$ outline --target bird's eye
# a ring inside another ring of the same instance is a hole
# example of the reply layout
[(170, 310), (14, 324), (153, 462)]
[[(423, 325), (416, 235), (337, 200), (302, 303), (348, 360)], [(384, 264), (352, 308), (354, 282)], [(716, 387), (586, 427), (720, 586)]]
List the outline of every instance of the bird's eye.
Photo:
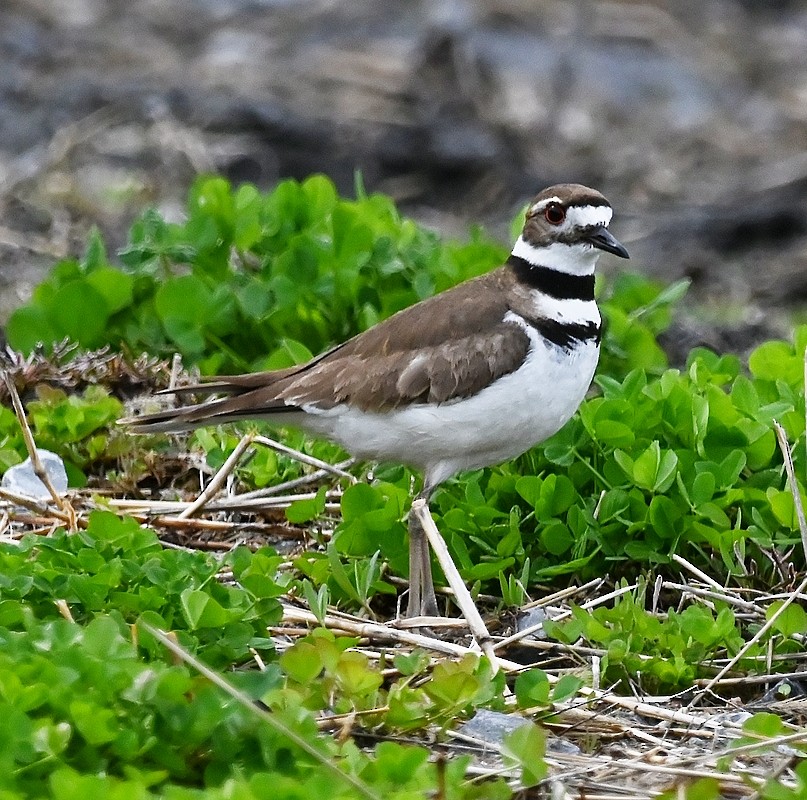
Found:
[(545, 208), (544, 213), (545, 218), (551, 225), (560, 225), (565, 220), (566, 214), (565, 209), (557, 203), (551, 203)]

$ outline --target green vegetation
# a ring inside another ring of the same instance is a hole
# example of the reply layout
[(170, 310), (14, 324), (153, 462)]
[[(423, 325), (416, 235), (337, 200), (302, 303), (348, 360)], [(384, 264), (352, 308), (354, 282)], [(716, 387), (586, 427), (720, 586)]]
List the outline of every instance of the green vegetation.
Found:
[(501, 257), (502, 247), (476, 234), (469, 244), (442, 246), (437, 236), (399, 218), (391, 200), (378, 194), (352, 201), (339, 199), (330, 180), (316, 176), (301, 184), (286, 180), (267, 196), (249, 185), (232, 190), (224, 179), (201, 180), (191, 192), (185, 224), (171, 224), (149, 211), (132, 227), (130, 243), (121, 254), (123, 269), (110, 266), (100, 237), (93, 237), (82, 261), (61, 261), (35, 292), (31, 303), (13, 313), (6, 329), (12, 346), (27, 352), (37, 341), (56, 342), (66, 336), (89, 348), (110, 344), (169, 356), (178, 351), (188, 365), (199, 363), (205, 373), (270, 368), (293, 364), (424, 297), (487, 269)]
[[(112, 464), (122, 451), (122, 443), (114, 430), (114, 423), (122, 414), (123, 404), (100, 386), (90, 386), (81, 394), (69, 394), (42, 384), (37, 389), (37, 398), (27, 403), (28, 418), (37, 446), (57, 453), (64, 459), (71, 486), (83, 486), (87, 482), (83, 468), (91, 466), (97, 469), (100, 464)], [(0, 405), (0, 468), (2, 472), (25, 459), (27, 454), (19, 423), (12, 409)]]
[[(252, 651), (271, 659), (273, 647), (264, 630), (281, 619), (277, 597), (285, 590), (276, 580), (280, 557), (266, 550), (235, 549), (226, 559), (238, 584), (225, 586), (214, 578), (223, 564), (197, 553), (164, 549), (154, 533), (108, 512), (93, 512), (86, 529), (73, 536), (62, 532), (50, 537), (26, 536), (18, 546), (0, 545), (0, 744), (0, 790), (17, 792), (2, 796), (40, 796), (48, 783), (53, 797), (74, 797), (80, 791), (120, 792), (122, 797), (145, 797), (144, 790), (169, 785), (237, 786), (241, 797), (260, 797), (266, 784), (284, 774), (288, 792), (271, 796), (297, 797), (331, 777), (305, 754), (294, 751), (244, 709), (223, 702), (219, 691), (184, 667), (169, 663), (161, 646), (152, 637), (129, 626), (137, 619), (176, 633), (179, 642), (219, 669), (248, 660)], [(405, 782), (405, 793), (434, 784), (423, 747), (399, 755), (395, 746), (382, 745), (371, 759), (352, 747), (341, 748), (317, 735), (312, 712), (331, 706), (336, 713), (390, 706), (386, 724), (401, 731), (449, 721), (455, 715), (500, 698), (504, 678), (491, 679), (489, 664), (470, 658), (437, 666), (427, 682), (415, 690), (406, 676), (382, 691), (382, 678), (362, 654), (346, 649), (358, 641), (316, 630), (264, 670), (235, 673), (231, 680), (256, 700), (260, 699), (329, 759), (344, 751), (350, 771), (374, 773), (376, 792), (403, 781), (404, 763), (413, 767)], [(56, 600), (68, 604), (72, 620), (59, 619)], [(199, 793), (175, 788), (176, 797), (197, 797)], [(461, 782), (462, 764), (453, 768), (453, 780)], [(470, 789), (455, 796), (479, 796)], [(411, 675), (418, 660), (403, 669)]]
[[(31, 302), (13, 313), (5, 330), (11, 346), (26, 353), (40, 342), (51, 345), (67, 337), (88, 349), (107, 345), (168, 356), (180, 352), (186, 365), (198, 364), (205, 374), (276, 368), (297, 363), (421, 299), (501, 264), (508, 250), (475, 230), (466, 244), (442, 243), (437, 235), (400, 218), (390, 199), (381, 195), (366, 196), (359, 186), (357, 201), (339, 198), (331, 181), (317, 175), (301, 183), (286, 180), (267, 196), (248, 185), (233, 190), (222, 178), (201, 179), (190, 193), (186, 223), (170, 224), (151, 210), (133, 225), (129, 245), (121, 252), (122, 267), (111, 266), (99, 235), (92, 236), (83, 260), (65, 260), (56, 264), (48, 278), (36, 288)], [(605, 307), (613, 309), (606, 351), (611, 375), (617, 362), (651, 368), (662, 366), (665, 358), (654, 337), (669, 322), (670, 302), (680, 295), (680, 287), (664, 291), (637, 277), (619, 281)]]
[[(590, 669), (566, 664), (560, 678), (535, 668), (508, 682), (475, 656), (448, 658), (386, 644), (370, 656), (358, 646), (361, 637), (317, 628), (277, 650), (267, 630), (281, 623), (283, 594), (308, 607), (322, 624), (333, 605), (376, 619), (393, 615), (396, 576), (406, 576), (405, 516), (411, 496), (411, 474), (395, 465), (378, 467), (374, 481), (345, 486), (338, 513), (326, 503), (326, 485), (287, 508), (286, 522), (307, 531), (306, 544), (282, 556), (269, 547), (236, 547), (220, 558), (202, 550), (167, 548), (153, 530), (104, 509), (82, 516), (78, 532), (13, 536), (0, 544), (0, 800), (33, 797), (343, 797), (509, 797), (510, 791), (501, 776), (477, 783), (466, 774), (468, 759), (430, 760), (427, 735), (440, 742), (476, 709), (529, 709), (548, 724), (591, 680)], [(782, 604), (768, 597), (755, 615), (723, 598), (649, 601), (644, 575), (678, 577), (673, 554), (748, 598), (784, 584), (805, 567), (794, 500), (787, 488), (772, 421), (779, 420), (791, 442), (799, 490), (806, 495), (804, 368), (807, 327), (796, 329), (793, 342), (765, 342), (743, 366), (737, 358), (695, 349), (683, 369), (671, 369), (658, 342), (686, 286), (662, 287), (632, 274), (597, 287), (607, 324), (596, 390), (562, 432), (514, 462), (462, 476), (439, 491), (431, 507), (462, 576), (499, 612), (555, 588), (605, 575), (640, 584), (594, 611), (572, 605), (569, 618), (544, 624), (550, 639), (570, 647), (581, 642), (598, 655), (602, 682), (620, 692), (674, 692), (712, 678)], [(93, 236), (82, 261), (61, 261), (7, 325), (10, 345), (27, 353), (43, 338), (46, 350), (67, 337), (88, 349), (103, 346), (170, 356), (175, 352), (206, 373), (278, 367), (309, 357), (412, 302), (497, 265), (507, 250), (475, 230), (466, 244), (447, 243), (399, 216), (389, 198), (376, 195), (341, 200), (327, 178), (314, 177), (302, 183), (287, 181), (265, 196), (249, 185), (233, 190), (223, 179), (201, 179), (191, 192), (186, 223), (171, 225), (150, 211), (135, 223), (120, 266), (111, 265), (99, 236)], [(124, 405), (100, 385), (72, 393), (42, 385), (24, 399), (35, 441), (66, 459), (71, 485), (121, 494), (140, 485), (180, 493), (188, 478), (175, 442), (163, 437), (130, 437), (114, 427)], [(301, 749), (169, 655), (140, 623), (171, 631), (177, 641), (283, 720), (311, 749)], [(744, 653), (733, 674), (753, 674), (766, 659), (782, 672), (791, 670), (807, 629), (807, 614), (795, 603)], [(511, 732), (499, 749), (527, 787), (546, 776), (543, 729), (532, 725)], [(235, 471), (241, 489), (255, 489), (297, 478), (310, 469), (267, 448), (260, 448)], [(217, 470), (241, 439), (232, 427), (200, 430), (184, 443)], [(0, 406), (0, 472), (25, 458), (24, 440), (12, 410)], [(332, 464), (345, 457), (338, 447), (288, 431), (282, 441)], [(786, 735), (792, 730), (756, 714), (746, 732), (752, 741)], [(366, 796), (348, 782), (338, 787), (324, 759), (370, 788)], [(718, 797), (718, 784), (710, 779), (689, 787), (687, 797)], [(803, 785), (779, 790), (774, 781), (760, 797), (807, 797)], [(421, 736), (418, 744), (383, 740)]]

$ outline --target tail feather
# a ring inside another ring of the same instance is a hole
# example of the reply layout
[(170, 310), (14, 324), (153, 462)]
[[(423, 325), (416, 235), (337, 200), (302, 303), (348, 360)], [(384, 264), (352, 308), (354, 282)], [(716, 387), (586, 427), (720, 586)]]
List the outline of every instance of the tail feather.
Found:
[[(181, 432), (208, 425), (246, 419), (268, 418), (280, 424), (295, 424), (305, 417), (300, 408), (291, 400), (284, 398), (283, 392), (288, 386), (289, 380), (309, 370), (345, 346), (341, 344), (303, 364), (276, 370), (229, 376), (217, 376), (209, 380), (203, 379), (202, 383), (163, 390), (156, 394), (175, 394), (183, 396), (191, 394), (223, 394), (231, 396), (214, 400), (120, 420), (120, 424), (128, 426), (134, 433), (167, 432)], [(286, 419), (279, 420), (280, 415), (285, 415)]]
[(280, 415), (287, 415), (291, 418), (297, 416), (298, 408), (277, 398), (266, 398), (264, 393), (253, 390), (230, 397), (221, 398), (202, 403), (120, 419), (119, 424), (126, 426), (135, 433), (178, 432), (191, 430), (208, 425), (213, 425), (245, 419), (274, 418)]
[(135, 433), (172, 432), (179, 432), (193, 429), (206, 424), (214, 424), (220, 410), (220, 400), (212, 402), (189, 406), (120, 419), (118, 423), (125, 426)]
[(164, 389), (154, 393), (159, 395), (172, 394), (182, 395), (193, 394), (209, 394), (213, 393), (236, 394), (274, 385), (287, 378), (299, 373), (306, 365), (299, 365), (293, 367), (269, 371), (228, 376), (215, 376), (203, 377), (200, 383)]

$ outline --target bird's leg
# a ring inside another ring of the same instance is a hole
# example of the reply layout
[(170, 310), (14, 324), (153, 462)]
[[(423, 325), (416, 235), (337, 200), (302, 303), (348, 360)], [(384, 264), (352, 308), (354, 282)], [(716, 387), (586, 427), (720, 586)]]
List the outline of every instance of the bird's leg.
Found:
[[(409, 598), (406, 617), (423, 616), (438, 616), (438, 610), (432, 575), (429, 544), (426, 534), (417, 515), (410, 513), (408, 522), (410, 579)], [(422, 499), (427, 503), (432, 490), (425, 488), (415, 499)]]
[[(431, 516), (426, 500), (419, 496), (413, 503), (410, 513), (410, 520), (417, 517), (423, 537), (434, 550), (448, 582), (454, 593), (455, 599), (467, 623), (479, 649), (488, 656), (494, 673), (499, 669), (500, 663), (494, 649), (492, 640), (483, 620), (451, 557), (447, 547)], [(421, 607), (425, 604), (425, 595), (421, 593)]]

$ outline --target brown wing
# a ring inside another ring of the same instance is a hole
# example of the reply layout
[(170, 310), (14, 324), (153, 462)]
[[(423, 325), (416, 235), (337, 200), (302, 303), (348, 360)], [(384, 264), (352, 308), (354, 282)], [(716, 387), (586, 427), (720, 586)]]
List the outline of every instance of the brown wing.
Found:
[(305, 364), (283, 370), (217, 378), (212, 382), (182, 389), (186, 392), (223, 392), (236, 396), (138, 419), (135, 424), (143, 430), (158, 423), (166, 430), (171, 420), (193, 426), (217, 420), (252, 417), (291, 411), (307, 404), (326, 409), (343, 403), (368, 411), (381, 411), (424, 402), (442, 403), (469, 396), (519, 367), (529, 350), (530, 340), (520, 326), (502, 321), (509, 308), (510, 275), (504, 270), (496, 270), (407, 308)]
[(466, 397), (477, 392), (498, 378), (515, 370), (523, 360), (529, 348), (529, 340), (523, 330), (512, 324), (503, 323), (485, 334), (476, 334), (417, 351), (394, 352), (384, 356), (367, 359), (358, 354), (348, 354), (321, 362), (315, 370), (305, 372), (277, 387), (280, 395), (288, 403), (297, 406), (312, 405), (326, 409), (343, 403), (368, 411), (382, 411), (417, 403), (441, 403)]
[(344, 403), (366, 410), (381, 411), (416, 403), (431, 402), (440, 403), (469, 396), (517, 368), (526, 356), (530, 343), (526, 334), (519, 326), (502, 321), (509, 308), (504, 274), (497, 270), (404, 310), (311, 363), (296, 373), (273, 383), (274, 392), (288, 404), (328, 407)]

